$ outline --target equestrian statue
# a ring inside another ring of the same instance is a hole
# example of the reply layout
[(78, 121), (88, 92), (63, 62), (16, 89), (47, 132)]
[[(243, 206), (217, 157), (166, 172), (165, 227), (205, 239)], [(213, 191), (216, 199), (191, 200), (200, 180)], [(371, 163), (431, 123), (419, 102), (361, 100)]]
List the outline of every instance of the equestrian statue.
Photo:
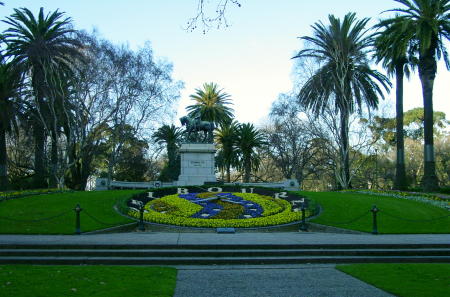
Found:
[[(186, 140), (188, 141), (201, 142), (205, 143), (206, 142), (213, 142), (213, 131), (215, 127), (213, 122), (203, 121), (199, 118), (201, 117), (191, 118), (187, 116), (180, 117), (181, 124), (186, 127), (185, 133), (187, 133)], [(199, 141), (199, 133), (203, 131), (203, 139)], [(192, 139), (191, 133), (194, 132), (194, 139)]]

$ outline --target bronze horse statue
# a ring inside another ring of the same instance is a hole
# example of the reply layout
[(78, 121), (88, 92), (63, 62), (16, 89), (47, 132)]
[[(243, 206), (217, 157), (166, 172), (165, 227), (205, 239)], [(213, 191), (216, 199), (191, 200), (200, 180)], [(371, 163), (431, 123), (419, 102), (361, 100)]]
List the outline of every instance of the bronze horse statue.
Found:
[(194, 132), (199, 132), (203, 131), (204, 135), (203, 140), (204, 143), (207, 139), (209, 134), (211, 140), (212, 142), (212, 134), (215, 127), (213, 122), (205, 121), (203, 121), (198, 118), (191, 118), (187, 116), (184, 116), (180, 118), (181, 125), (186, 126), (187, 138), (188, 139), (190, 139), (191, 133)]

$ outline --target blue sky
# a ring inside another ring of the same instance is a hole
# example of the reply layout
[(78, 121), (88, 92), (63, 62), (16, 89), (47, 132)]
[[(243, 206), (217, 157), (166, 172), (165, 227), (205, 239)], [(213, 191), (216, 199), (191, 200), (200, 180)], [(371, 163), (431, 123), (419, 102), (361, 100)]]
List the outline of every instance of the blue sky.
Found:
[[(137, 48), (149, 40), (157, 58), (170, 60), (174, 66), (173, 78), (184, 81), (185, 85), (179, 104), (178, 116), (182, 116), (186, 105), (190, 104), (189, 95), (206, 82), (215, 82), (232, 96), (236, 117), (239, 121), (260, 124), (267, 115), (271, 105), (279, 93), (291, 91), (293, 85), (292, 74), (293, 60), (290, 59), (303, 45), (297, 37), (311, 34), (311, 25), (320, 20), (326, 23), (328, 14), (333, 14), (342, 18), (347, 12), (355, 12), (359, 18), (372, 17), (373, 23), (380, 18), (381, 11), (400, 6), (396, 2), (389, 0), (368, 1), (354, 0), (317, 0), (313, 1), (299, 0), (240, 0), (241, 8), (229, 6), (227, 16), (230, 28), (212, 29), (204, 35), (200, 30), (189, 32), (183, 29), (189, 18), (195, 15), (198, 0), (73, 0), (5, 0), (5, 6), (0, 8), (1, 19), (11, 14), (14, 7), (26, 7), (36, 13), (41, 6), (48, 10), (60, 9), (73, 19), (76, 28), (91, 31), (95, 28), (101, 36), (116, 43), (127, 43), (133, 48)], [(450, 83), (450, 74), (440, 62), (435, 86), (434, 109), (450, 113), (450, 101), (443, 85)], [(405, 110), (422, 105), (420, 82), (416, 73), (411, 81), (405, 85)], [(393, 104), (394, 92), (392, 91), (386, 104)], [(0, 30), (5, 29), (5, 24), (0, 24)], [(211, 4), (218, 0), (210, 0)]]

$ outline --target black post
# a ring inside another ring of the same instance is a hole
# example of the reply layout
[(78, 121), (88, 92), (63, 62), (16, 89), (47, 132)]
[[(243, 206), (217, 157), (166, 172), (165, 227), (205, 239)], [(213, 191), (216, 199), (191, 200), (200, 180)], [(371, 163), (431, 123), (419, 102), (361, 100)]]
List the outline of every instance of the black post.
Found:
[(141, 202), (139, 210), (140, 212), (140, 219), (138, 225), (138, 230), (141, 231), (145, 231), (145, 227), (143, 219), (144, 209), (144, 204)]
[(76, 211), (76, 227), (75, 234), (81, 234), (80, 223), (80, 213), (82, 210), (82, 209), (78, 203), (74, 209), (75, 213)]
[(372, 234), (376, 235), (377, 233), (378, 235), (377, 222), (377, 211), (378, 213), (379, 209), (377, 209), (376, 205), (373, 205), (372, 209), (371, 210), (371, 211), (373, 215), (373, 229)]
[(302, 220), (301, 224), (300, 225), (300, 230), (303, 231), (307, 231), (306, 219), (305, 212), (306, 210), (304, 204), (305, 203), (301, 203)]

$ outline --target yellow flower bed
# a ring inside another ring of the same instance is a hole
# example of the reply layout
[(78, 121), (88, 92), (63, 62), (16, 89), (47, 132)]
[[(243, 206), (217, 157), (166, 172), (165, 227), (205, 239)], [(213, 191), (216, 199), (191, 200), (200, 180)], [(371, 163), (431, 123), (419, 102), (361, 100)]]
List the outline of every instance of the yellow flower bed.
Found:
[(176, 210), (161, 215), (168, 215), (180, 217), (185, 217), (183, 218), (189, 217), (201, 210), (202, 206), (196, 204), (184, 199), (179, 198), (177, 193), (173, 195), (168, 195), (156, 200), (151, 201), (145, 205), (144, 209), (150, 212), (154, 212), (160, 214), (162, 214), (152, 209), (152, 205), (157, 202), (156, 201), (160, 200), (170, 205), (175, 206)]
[[(191, 216), (201, 210), (201, 206), (178, 197), (178, 194), (166, 196), (159, 198), (172, 205), (176, 206), (177, 210), (169, 213), (161, 213), (154, 210), (151, 207), (155, 200), (146, 204), (145, 208), (147, 211), (144, 215), (144, 220), (156, 223), (181, 226), (200, 227), (212, 228), (223, 227), (237, 227), (242, 228), (270, 226), (284, 224), (301, 220), (301, 212), (293, 212), (291, 208), (291, 204), (287, 201), (280, 199), (275, 199), (271, 197), (250, 193), (233, 193), (233, 195), (242, 197), (242, 198), (259, 204), (264, 210), (262, 217), (243, 219), (213, 219), (191, 218)], [(129, 215), (139, 219), (139, 211), (130, 210)]]
[(290, 208), (290, 203), (284, 200), (280, 199), (276, 199), (272, 197), (268, 196), (251, 193), (233, 193), (233, 195), (237, 196), (250, 201), (254, 202), (260, 205), (264, 210), (261, 216), (269, 216), (280, 212), (286, 208)]

